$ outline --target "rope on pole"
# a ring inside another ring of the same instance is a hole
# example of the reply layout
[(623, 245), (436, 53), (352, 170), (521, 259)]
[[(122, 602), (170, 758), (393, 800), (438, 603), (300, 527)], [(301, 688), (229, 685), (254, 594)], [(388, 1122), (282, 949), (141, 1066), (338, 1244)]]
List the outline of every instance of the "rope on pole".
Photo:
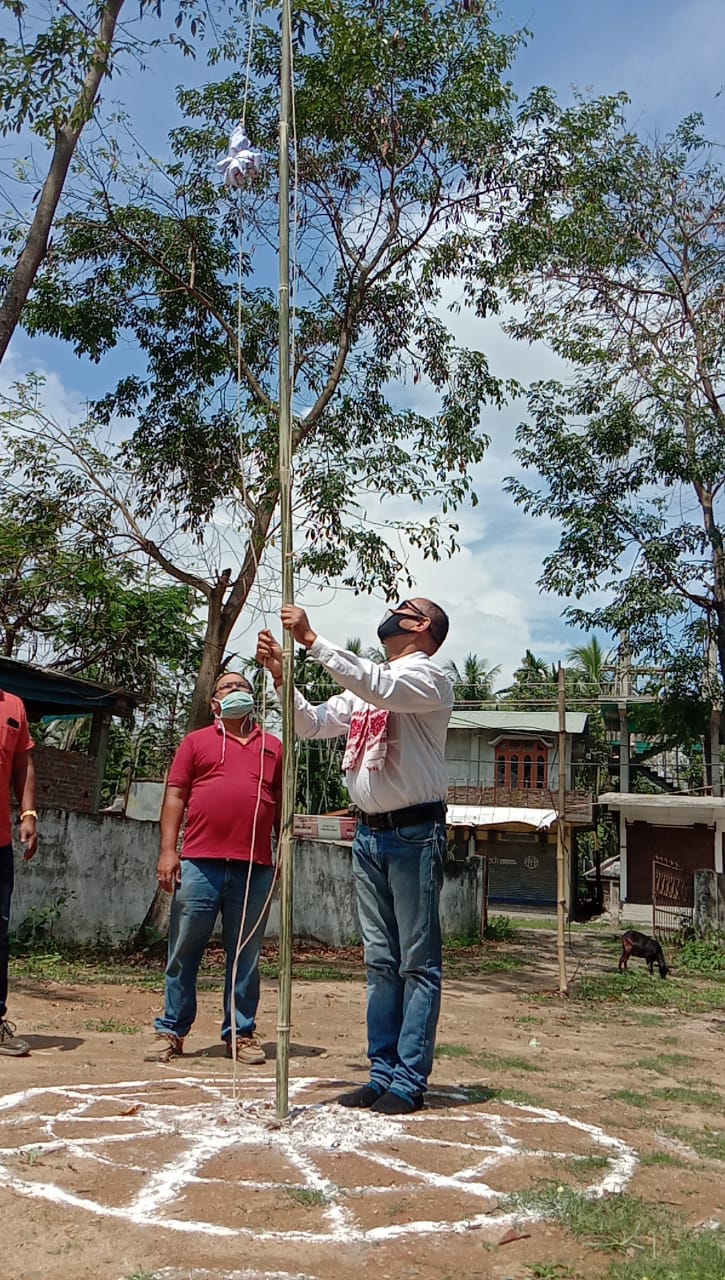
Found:
[[(289, 606), (294, 600), (292, 525), (292, 433), (290, 355), (290, 252), (289, 185), (289, 129), (291, 98), (291, 16), (289, 0), (283, 0), (282, 10), (280, 74), (279, 156), (279, 480), (282, 575), (282, 603)], [(288, 1116), (289, 1042), (290, 1033), (293, 887), (293, 825), (296, 773), (294, 731), (294, 636), (285, 630), (283, 640), (282, 729), (283, 749), (283, 769), (281, 823), (278, 851), (281, 887), (279, 953), (279, 984), (276, 1069), (276, 1114), (281, 1120)]]

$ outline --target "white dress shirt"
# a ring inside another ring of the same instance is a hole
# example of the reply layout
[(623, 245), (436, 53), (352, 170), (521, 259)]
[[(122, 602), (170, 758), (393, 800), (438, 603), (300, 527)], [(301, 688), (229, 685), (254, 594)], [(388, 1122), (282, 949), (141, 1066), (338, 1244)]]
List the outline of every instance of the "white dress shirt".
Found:
[(315, 707), (295, 689), (295, 730), (301, 738), (328, 739), (347, 733), (353, 713), (372, 706), (389, 711), (387, 755), (380, 771), (366, 770), (364, 760), (346, 772), (346, 783), (352, 802), (365, 813), (382, 813), (430, 802), (446, 801), (448, 786), (445, 747), (448, 723), (453, 705), (453, 692), (450, 680), (423, 651), (378, 664), (340, 648), (318, 635), (308, 653), (322, 665), (346, 691)]

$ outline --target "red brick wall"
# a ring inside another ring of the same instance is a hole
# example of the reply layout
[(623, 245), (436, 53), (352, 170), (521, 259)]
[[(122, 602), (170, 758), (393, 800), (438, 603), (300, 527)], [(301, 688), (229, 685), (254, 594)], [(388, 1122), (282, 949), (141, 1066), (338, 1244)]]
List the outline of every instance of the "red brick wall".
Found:
[(78, 812), (90, 812), (95, 774), (96, 758), (83, 753), (61, 750), (38, 743), (32, 753), (37, 779), (37, 808), (57, 808)]

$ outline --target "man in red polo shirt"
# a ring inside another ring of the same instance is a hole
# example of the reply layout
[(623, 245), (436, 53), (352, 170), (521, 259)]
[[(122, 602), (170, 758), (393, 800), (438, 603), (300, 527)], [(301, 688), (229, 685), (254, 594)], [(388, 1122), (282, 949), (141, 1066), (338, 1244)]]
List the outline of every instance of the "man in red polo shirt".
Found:
[[(232, 1034), (236, 1034), (236, 1057), (240, 1062), (264, 1063), (265, 1053), (255, 1029), (260, 986), (258, 963), (270, 905), (273, 877), (271, 834), (280, 828), (282, 743), (254, 723), (252, 688), (242, 675), (226, 671), (217, 679), (211, 700), (214, 724), (189, 734), (181, 743), (171, 767), (161, 818), (161, 850), (157, 871), (158, 882), (175, 896), (171, 905), (164, 1015), (155, 1019), (155, 1041), (145, 1060), (165, 1063), (183, 1054), (183, 1042), (196, 1017), (196, 980), (202, 956), (221, 911), (223, 943), (227, 959), (221, 1035), (232, 1057)], [(176, 849), (184, 813), (186, 822), (181, 856)], [(239, 941), (244, 944), (238, 956), (235, 985), (232, 993), (234, 961)]]
[(14, 871), (10, 803), (11, 785), (20, 808), (19, 838), (24, 847), (24, 860), (31, 860), (37, 849), (37, 814), (35, 808), (35, 774), (30, 752), (34, 744), (29, 733), (24, 704), (15, 696), (0, 689), (0, 1054), (22, 1056), (29, 1053), (29, 1044), (15, 1035), (15, 1026), (6, 1020), (9, 948), (9, 918), (14, 879)]

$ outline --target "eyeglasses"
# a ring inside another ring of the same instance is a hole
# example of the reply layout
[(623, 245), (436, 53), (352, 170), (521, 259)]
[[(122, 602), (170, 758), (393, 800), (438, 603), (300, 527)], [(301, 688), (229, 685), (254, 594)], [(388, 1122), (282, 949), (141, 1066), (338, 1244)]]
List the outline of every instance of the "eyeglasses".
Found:
[(388, 619), (394, 613), (402, 613), (403, 609), (410, 609), (410, 613), (415, 613), (415, 617), (428, 619), (428, 614), (423, 612), (423, 609), (419, 609), (417, 604), (412, 603), (412, 600), (401, 600), (396, 609), (388, 609), (386, 616)]
[(414, 615), (425, 620), (429, 620), (427, 614), (412, 602), (407, 600), (401, 602), (398, 606), (387, 610), (382, 620), (385, 621), (392, 616), (401, 613), (405, 610), (409, 610)]
[(232, 683), (228, 682), (221, 684), (216, 684), (214, 692), (215, 696), (220, 693), (242, 690), (248, 692), (247, 684), (243, 681), (239, 680)]

